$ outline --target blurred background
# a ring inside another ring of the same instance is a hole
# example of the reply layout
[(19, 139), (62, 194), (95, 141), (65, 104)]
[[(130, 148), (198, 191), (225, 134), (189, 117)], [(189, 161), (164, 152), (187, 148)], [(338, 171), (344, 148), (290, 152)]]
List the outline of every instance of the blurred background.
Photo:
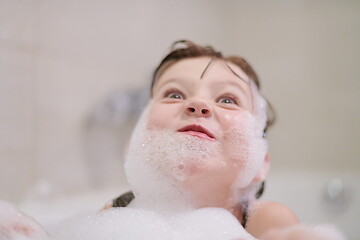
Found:
[(91, 0), (0, 0), (0, 199), (14, 202), (23, 210), (45, 224), (84, 210), (96, 210), (102, 207), (105, 203), (128, 189), (123, 170), (123, 151), (133, 126), (147, 98), (152, 72), (175, 40), (188, 39), (198, 43), (211, 45), (223, 53), (244, 56), (254, 67), (261, 79), (263, 92), (275, 107), (278, 117), (277, 123), (269, 134), (272, 162), (272, 169), (267, 182), (265, 199), (283, 202), (293, 209), (302, 221), (307, 224), (334, 223), (352, 240), (360, 235), (358, 224), (360, 220), (360, 66), (360, 1), (287, 1), (283, 0), (265, 1), (216, 0), (180, 1), (154, 0), (149, 1)]

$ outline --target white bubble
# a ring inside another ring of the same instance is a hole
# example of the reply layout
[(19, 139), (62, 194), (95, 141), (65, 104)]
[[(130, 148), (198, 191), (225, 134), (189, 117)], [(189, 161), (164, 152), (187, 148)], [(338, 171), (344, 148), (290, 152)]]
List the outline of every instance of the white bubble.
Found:
[(234, 216), (224, 209), (206, 208), (180, 214), (169, 216), (162, 215), (157, 212), (142, 209), (124, 208), (114, 208), (95, 214), (89, 214), (72, 218), (60, 224), (53, 233), (54, 240), (96, 240), (100, 239), (117, 240), (139, 240), (143, 239), (162, 240), (201, 240), (205, 239), (210, 240), (217, 240), (222, 239), (226, 240), (241, 239), (250, 240), (254, 239), (242, 227)]

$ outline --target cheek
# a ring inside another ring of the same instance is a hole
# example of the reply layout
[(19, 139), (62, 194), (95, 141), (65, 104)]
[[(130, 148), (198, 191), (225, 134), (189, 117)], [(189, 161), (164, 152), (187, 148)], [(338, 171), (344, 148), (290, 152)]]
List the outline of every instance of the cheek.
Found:
[(247, 127), (248, 124), (249, 126), (249, 118), (251, 114), (247, 112), (231, 112), (227, 111), (221, 114), (221, 127), (225, 134), (232, 129), (236, 128), (237, 129), (243, 129)]
[(154, 127), (163, 129), (167, 129), (170, 128), (170, 123), (171, 123), (170, 119), (173, 119), (176, 115), (176, 114), (178, 107), (176, 106), (171, 106), (163, 104), (156, 104), (151, 107), (151, 108), (149, 112), (148, 123), (148, 127)]
[(229, 164), (232, 164), (234, 171), (238, 171), (238, 185), (242, 187), (248, 185), (251, 181), (257, 171), (263, 160), (263, 148), (262, 144), (264, 140), (260, 139), (256, 134), (256, 122), (254, 117), (249, 112), (243, 112), (245, 113), (233, 117), (231, 121), (228, 122), (228, 129), (224, 133), (224, 150), (227, 156)]
[(252, 134), (252, 128), (250, 123), (244, 120), (235, 125), (235, 124), (228, 128), (226, 132), (224, 132), (224, 150), (230, 162), (235, 169), (244, 168), (248, 161), (249, 161), (249, 157), (250, 153), (253, 148), (253, 142), (254, 140)]

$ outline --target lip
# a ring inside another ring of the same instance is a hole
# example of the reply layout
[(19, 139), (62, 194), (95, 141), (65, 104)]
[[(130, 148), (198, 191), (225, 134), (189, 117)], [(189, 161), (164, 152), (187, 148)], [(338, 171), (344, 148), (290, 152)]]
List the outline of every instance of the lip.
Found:
[(200, 125), (194, 124), (190, 125), (188, 125), (177, 130), (179, 132), (186, 134), (204, 139), (211, 140), (215, 140), (215, 136), (207, 129)]

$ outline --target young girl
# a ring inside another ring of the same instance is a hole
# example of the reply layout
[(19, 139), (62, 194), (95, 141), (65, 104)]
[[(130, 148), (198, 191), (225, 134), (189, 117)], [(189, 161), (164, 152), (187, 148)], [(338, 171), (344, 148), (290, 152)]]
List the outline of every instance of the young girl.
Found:
[[(148, 109), (146, 128), (156, 132), (151, 135), (164, 135), (161, 130), (168, 131), (170, 138), (176, 138), (172, 133), (189, 136), (191, 140), (179, 137), (176, 141), (190, 141), (193, 156), (189, 159), (187, 155), (175, 157), (165, 153), (166, 157), (171, 159), (162, 170), (167, 172), (167, 176), (172, 175), (182, 190), (186, 192), (192, 199), (190, 204), (196, 208), (209, 207), (217, 207), (229, 210), (252, 236), (259, 237), (271, 229), (285, 228), (300, 223), (292, 211), (280, 203), (255, 200), (261, 196), (270, 163), (269, 153), (267, 152), (266, 135), (267, 130), (274, 121), (274, 116), (271, 106), (260, 93), (260, 82), (254, 70), (242, 57), (223, 57), (221, 53), (210, 47), (203, 47), (188, 41), (178, 41), (173, 45), (173, 49), (162, 61), (155, 71), (153, 76), (151, 88), (151, 102)], [(131, 192), (113, 200), (112, 207), (125, 206), (135, 197)], [(170, 143), (171, 151), (182, 151), (190, 146), (174, 147)], [(135, 192), (136, 198), (144, 197), (143, 189)], [(159, 194), (156, 189), (145, 197), (149, 203), (152, 194)], [(199, 156), (197, 152), (206, 152), (205, 156)], [(152, 143), (152, 147), (157, 149), (162, 148)], [(159, 145), (164, 145), (164, 141), (158, 140)], [(147, 154), (160, 154), (156, 152), (147, 152)], [(169, 147), (161, 149), (164, 153)]]

